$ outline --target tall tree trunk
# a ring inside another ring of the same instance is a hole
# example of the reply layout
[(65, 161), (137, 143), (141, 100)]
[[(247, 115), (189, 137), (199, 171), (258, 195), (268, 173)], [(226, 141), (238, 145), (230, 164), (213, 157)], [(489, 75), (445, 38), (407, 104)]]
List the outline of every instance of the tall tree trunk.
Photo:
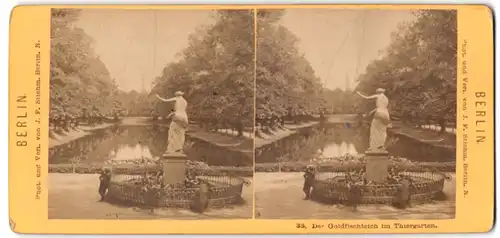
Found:
[(443, 118), (445, 117), (439, 119), (440, 133), (442, 134), (446, 132), (446, 120)]

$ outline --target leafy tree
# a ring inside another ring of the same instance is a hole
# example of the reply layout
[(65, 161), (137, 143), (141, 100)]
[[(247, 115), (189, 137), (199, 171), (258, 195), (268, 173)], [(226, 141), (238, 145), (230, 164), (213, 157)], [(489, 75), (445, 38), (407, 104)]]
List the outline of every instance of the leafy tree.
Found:
[[(386, 89), (391, 102), (390, 108), (392, 113), (409, 120), (413, 118), (420, 120), (437, 120), (441, 126), (443, 132), (447, 123), (453, 123), (456, 118), (456, 76), (457, 66), (456, 62), (457, 38), (457, 25), (456, 10), (420, 10), (415, 12), (417, 18), (414, 22), (402, 25), (398, 31), (393, 34), (392, 42), (386, 50), (384, 57), (371, 63), (367, 66), (366, 71), (359, 79), (357, 90), (365, 92), (373, 92), (378, 86)], [(359, 107), (368, 106), (364, 104)]]
[[(257, 47), (256, 90), (256, 101), (257, 117), (261, 119), (267, 119), (308, 115), (317, 114), (324, 100), (320, 97), (322, 90), (322, 85), (320, 80), (315, 74), (314, 70), (303, 54), (299, 52), (297, 45), (299, 40), (294, 33), (290, 31), (285, 27), (278, 23), (283, 14), (283, 10), (259, 10), (257, 17)], [(276, 122), (267, 120), (267, 124), (273, 124)]]
[[(227, 128), (236, 129), (242, 136), (244, 127), (253, 127), (254, 75), (254, 43), (253, 12), (249, 10), (219, 10), (215, 12), (215, 23), (201, 27), (189, 37), (189, 46), (179, 54), (180, 60), (169, 64), (165, 67), (161, 76), (157, 78), (152, 93), (157, 93), (164, 96), (172, 96), (175, 91), (183, 91), (188, 102), (188, 111), (190, 118), (211, 124), (211, 128)], [(164, 103), (156, 103), (155, 110), (162, 114), (168, 113), (172, 106)]]
[(50, 75), (51, 103), (50, 120), (52, 126), (67, 128), (72, 122), (87, 118), (89, 123), (94, 123), (96, 119), (100, 120), (105, 116), (116, 116), (120, 110), (121, 104), (115, 99), (118, 92), (117, 86), (114, 79), (111, 78), (110, 74), (105, 65), (93, 51), (93, 39), (85, 33), (83, 29), (77, 28), (74, 24), (78, 19), (81, 10), (73, 9), (52, 9), (51, 28), (51, 71)]
[(153, 103), (151, 100), (152, 98), (146, 93), (142, 92), (142, 93), (133, 90), (128, 92), (119, 92), (117, 96), (117, 103), (120, 103), (122, 108), (121, 114), (127, 116), (155, 116), (154, 107)]
[(357, 105), (360, 101), (360, 98), (351, 91), (347, 90), (347, 91), (342, 90), (338, 88), (334, 90), (324, 89), (320, 97), (324, 100), (322, 107), (325, 113), (330, 114), (350, 114), (359, 113), (361, 109), (358, 109)]

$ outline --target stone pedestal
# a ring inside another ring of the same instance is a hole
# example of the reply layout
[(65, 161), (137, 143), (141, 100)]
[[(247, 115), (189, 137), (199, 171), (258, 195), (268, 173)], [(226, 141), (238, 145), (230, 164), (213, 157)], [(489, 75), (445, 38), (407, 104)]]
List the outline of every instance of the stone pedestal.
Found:
[(388, 169), (389, 161), (389, 155), (387, 151), (383, 150), (374, 150), (370, 151), (365, 152), (366, 170), (365, 177), (367, 181), (379, 182), (383, 182), (387, 178), (389, 173)]
[(181, 153), (176, 152), (174, 153), (168, 153), (164, 154), (162, 158), (163, 176), (163, 180), (164, 184), (173, 184), (185, 181), (186, 177), (186, 164), (187, 156)]

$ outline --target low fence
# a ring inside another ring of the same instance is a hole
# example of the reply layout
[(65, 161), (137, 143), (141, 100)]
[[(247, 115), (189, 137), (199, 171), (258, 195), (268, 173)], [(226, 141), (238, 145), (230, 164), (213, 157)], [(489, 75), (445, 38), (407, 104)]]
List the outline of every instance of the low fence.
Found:
[[(380, 184), (356, 184), (348, 185), (345, 173), (332, 172), (318, 174), (314, 182), (311, 197), (314, 200), (326, 203), (347, 203), (355, 201), (358, 204), (391, 204), (398, 201), (403, 185), (397, 181)], [(444, 182), (446, 178), (445, 174), (440, 172), (406, 172), (401, 173), (402, 179), (406, 179), (409, 181), (408, 192), (409, 199), (413, 202), (419, 203), (423, 203), (431, 201), (442, 192), (444, 186)]]
[[(152, 207), (180, 208), (185, 209), (192, 209), (198, 203), (206, 200), (206, 206), (213, 208), (221, 208), (226, 206), (235, 204), (242, 200), (241, 196), (245, 179), (231, 176), (198, 176), (197, 178), (203, 181), (208, 186), (203, 189), (203, 185), (188, 187), (182, 185), (176, 186), (154, 187), (145, 187), (143, 184), (130, 182), (130, 181), (139, 180), (143, 177), (139, 175), (119, 175), (113, 177), (111, 181), (106, 195), (106, 199), (123, 204), (129, 204)], [(205, 196), (207, 197), (204, 199), (200, 197)]]

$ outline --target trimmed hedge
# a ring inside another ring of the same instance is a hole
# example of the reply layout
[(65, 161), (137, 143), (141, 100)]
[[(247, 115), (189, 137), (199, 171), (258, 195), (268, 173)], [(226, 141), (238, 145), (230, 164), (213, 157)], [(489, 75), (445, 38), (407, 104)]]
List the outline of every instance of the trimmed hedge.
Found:
[[(455, 172), (456, 166), (454, 162), (445, 163), (435, 162), (417, 163), (413, 163), (391, 162), (388, 168), (394, 168), (400, 170), (405, 170), (409, 172), (419, 172), (425, 170), (437, 170), (443, 172)], [(259, 163), (255, 165), (255, 172), (279, 172), (279, 168), (281, 167), (281, 172), (303, 172), (310, 163), (306, 162), (285, 162), (281, 163)], [(348, 163), (331, 162), (327, 163), (322, 163), (316, 164), (316, 168), (319, 172), (334, 171), (340, 171), (357, 170), (361, 169), (365, 167), (364, 163)]]
[[(209, 168), (193, 168), (188, 166), (188, 171), (201, 175), (208, 175), (219, 176), (224, 175), (248, 177), (253, 176), (253, 167), (235, 167), (213, 166)], [(456, 168), (455, 163), (442, 163), (438, 162), (418, 163), (407, 164), (409, 163), (392, 162), (389, 168), (396, 168), (399, 170), (405, 170), (409, 172), (414, 171), (416, 172), (430, 169), (445, 172), (455, 172)], [(49, 173), (67, 173), (90, 174), (95, 174), (100, 173), (103, 167), (107, 166), (103, 164), (49, 164)], [(298, 161), (299, 162), (267, 163), (257, 163), (255, 166), (255, 172), (278, 172), (281, 166), (281, 172), (303, 172), (310, 163)], [(146, 168), (144, 165), (132, 164), (119, 164), (121, 165), (112, 166), (113, 174), (143, 174), (146, 169), (151, 172), (159, 171), (161, 167), (156, 164), (149, 164)], [(331, 162), (316, 164), (318, 171), (338, 171), (357, 170), (365, 167), (363, 163), (346, 163)]]
[[(108, 167), (112, 168), (113, 174), (127, 174), (134, 175), (143, 174), (147, 170), (150, 172), (160, 171), (161, 167), (156, 164), (149, 164), (146, 166), (138, 164), (122, 164), (111, 166), (103, 164), (49, 164), (49, 173), (67, 173), (90, 174), (97, 174), (101, 172), (104, 167)], [(204, 168), (190, 168), (188, 165), (187, 169), (191, 172), (200, 175), (205, 175), (220, 176), (224, 175), (233, 176), (239, 176), (244, 177), (253, 176), (253, 167), (234, 167), (212, 166), (208, 169)]]

